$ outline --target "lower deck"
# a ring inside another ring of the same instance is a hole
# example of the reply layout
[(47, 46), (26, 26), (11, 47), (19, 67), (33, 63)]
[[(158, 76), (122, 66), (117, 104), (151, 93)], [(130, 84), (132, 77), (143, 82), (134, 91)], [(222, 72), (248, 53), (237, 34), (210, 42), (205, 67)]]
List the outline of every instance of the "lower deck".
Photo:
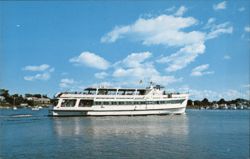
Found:
[(109, 110), (105, 111), (101, 110), (94, 110), (90, 111), (84, 110), (50, 110), (50, 116), (123, 116), (121, 115), (127, 116), (146, 115), (157, 115), (176, 114), (181, 114), (185, 113), (186, 106), (181, 108), (162, 109), (140, 110)]

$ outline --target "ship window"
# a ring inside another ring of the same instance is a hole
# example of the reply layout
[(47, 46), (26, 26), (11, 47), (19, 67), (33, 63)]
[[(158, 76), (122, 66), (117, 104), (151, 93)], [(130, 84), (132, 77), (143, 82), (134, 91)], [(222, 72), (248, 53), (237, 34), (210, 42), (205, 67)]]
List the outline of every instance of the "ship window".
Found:
[(124, 102), (119, 102), (119, 105), (124, 105)]
[(110, 90), (109, 92), (108, 90), (108, 95), (116, 95), (116, 91)]
[(153, 101), (147, 101), (147, 104), (153, 104)]
[(185, 100), (172, 100), (168, 101), (165, 101), (166, 105), (167, 103), (172, 104), (179, 104), (183, 102)]
[(144, 101), (140, 102), (140, 104), (147, 104), (145, 103), (147, 102)]
[(76, 103), (76, 100), (74, 99), (64, 99), (61, 104), (61, 107), (74, 107)]
[(140, 92), (139, 91), (135, 91), (134, 94), (135, 95), (140, 95)]
[(107, 90), (103, 89), (99, 89), (98, 91), (98, 95), (106, 95), (107, 94)]
[(164, 104), (164, 101), (159, 101), (159, 104)]
[(88, 94), (88, 92), (89, 91), (85, 90), (81, 93), (84, 94)]
[(127, 104), (125, 105), (133, 105), (133, 102), (129, 101), (125, 103)]
[(144, 90), (139, 90), (139, 95), (145, 95), (146, 91)]
[(124, 95), (125, 93), (125, 91), (119, 91), (118, 90), (117, 95)]
[(133, 95), (133, 91), (127, 91), (126, 90), (125, 95)]
[(138, 105), (140, 103), (138, 102), (134, 102), (135, 105)]
[(112, 105), (117, 105), (117, 102), (111, 102)]
[(101, 105), (101, 102), (94, 102), (95, 105)]
[(91, 90), (87, 93), (91, 95), (92, 95), (96, 94), (96, 90)]
[(80, 100), (79, 105), (79, 107), (89, 107), (93, 105), (93, 100)]
[(109, 102), (103, 102), (103, 105), (109, 105)]

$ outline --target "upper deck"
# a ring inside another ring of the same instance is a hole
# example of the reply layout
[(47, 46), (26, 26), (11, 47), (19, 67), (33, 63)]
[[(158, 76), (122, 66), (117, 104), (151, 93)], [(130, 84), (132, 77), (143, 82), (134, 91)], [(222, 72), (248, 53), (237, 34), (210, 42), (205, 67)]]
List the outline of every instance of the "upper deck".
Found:
[(173, 93), (167, 93), (158, 86), (158, 87), (138, 88), (97, 88), (91, 87), (87, 88), (82, 92), (63, 92), (58, 94), (57, 97), (62, 98), (76, 98), (95, 99), (144, 99), (157, 99), (176, 98), (185, 98), (189, 95), (187, 94)]
[(96, 88), (90, 87), (88, 88), (87, 88), (81, 93), (86, 94), (90, 94), (94, 95), (92, 94), (99, 95), (145, 95), (149, 91), (148, 89), (138, 88)]

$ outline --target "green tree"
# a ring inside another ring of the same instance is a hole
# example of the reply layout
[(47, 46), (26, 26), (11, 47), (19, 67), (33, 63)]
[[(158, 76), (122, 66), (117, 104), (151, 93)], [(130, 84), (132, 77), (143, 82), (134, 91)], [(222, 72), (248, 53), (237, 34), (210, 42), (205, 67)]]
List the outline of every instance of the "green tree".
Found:
[(41, 98), (42, 97), (41, 94), (34, 94), (33, 97)]
[(187, 106), (193, 106), (193, 101), (189, 99), (187, 103)]
[(28, 105), (33, 106), (34, 106), (34, 101), (32, 100), (27, 100)]
[(202, 103), (202, 105), (206, 106), (211, 105), (211, 104), (207, 98), (205, 98), (201, 101)]
[(0, 95), (6, 97), (4, 98), (9, 97), (9, 91), (5, 89), (0, 89)]
[(225, 98), (221, 98), (218, 102), (218, 104), (226, 104), (227, 102), (223, 99)]
[(27, 94), (29, 93), (25, 94), (25, 96), (26, 98), (34, 96), (31, 94)]

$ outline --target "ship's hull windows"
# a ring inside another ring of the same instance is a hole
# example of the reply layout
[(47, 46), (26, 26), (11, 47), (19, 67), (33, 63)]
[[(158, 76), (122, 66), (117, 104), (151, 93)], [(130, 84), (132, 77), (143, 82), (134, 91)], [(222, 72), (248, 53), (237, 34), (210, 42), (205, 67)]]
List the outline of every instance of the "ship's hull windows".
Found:
[(180, 104), (185, 101), (184, 100), (184, 99), (180, 100), (176, 100), (160, 101), (125, 101), (113, 102), (115, 101), (109, 102), (105, 101), (103, 102), (99, 101), (101, 102), (98, 101), (94, 102), (94, 105), (147, 105), (145, 104), (149, 105), (153, 105), (166, 104)]
[(93, 104), (93, 100), (80, 100), (79, 105), (79, 107), (91, 107)]
[(109, 102), (103, 102), (103, 105), (109, 105)]
[(140, 104), (143, 105), (147, 103), (145, 101), (141, 101)]
[(61, 107), (74, 107), (76, 103), (76, 99), (64, 99), (61, 104)]
[(125, 105), (133, 105), (133, 102), (129, 101), (125, 103), (127, 104)]
[(124, 102), (119, 102), (118, 101), (119, 105), (124, 105)]
[(134, 102), (135, 105), (139, 105), (141, 103), (139, 102)]
[(98, 101), (94, 102), (94, 105), (102, 105), (102, 102), (96, 102)]

